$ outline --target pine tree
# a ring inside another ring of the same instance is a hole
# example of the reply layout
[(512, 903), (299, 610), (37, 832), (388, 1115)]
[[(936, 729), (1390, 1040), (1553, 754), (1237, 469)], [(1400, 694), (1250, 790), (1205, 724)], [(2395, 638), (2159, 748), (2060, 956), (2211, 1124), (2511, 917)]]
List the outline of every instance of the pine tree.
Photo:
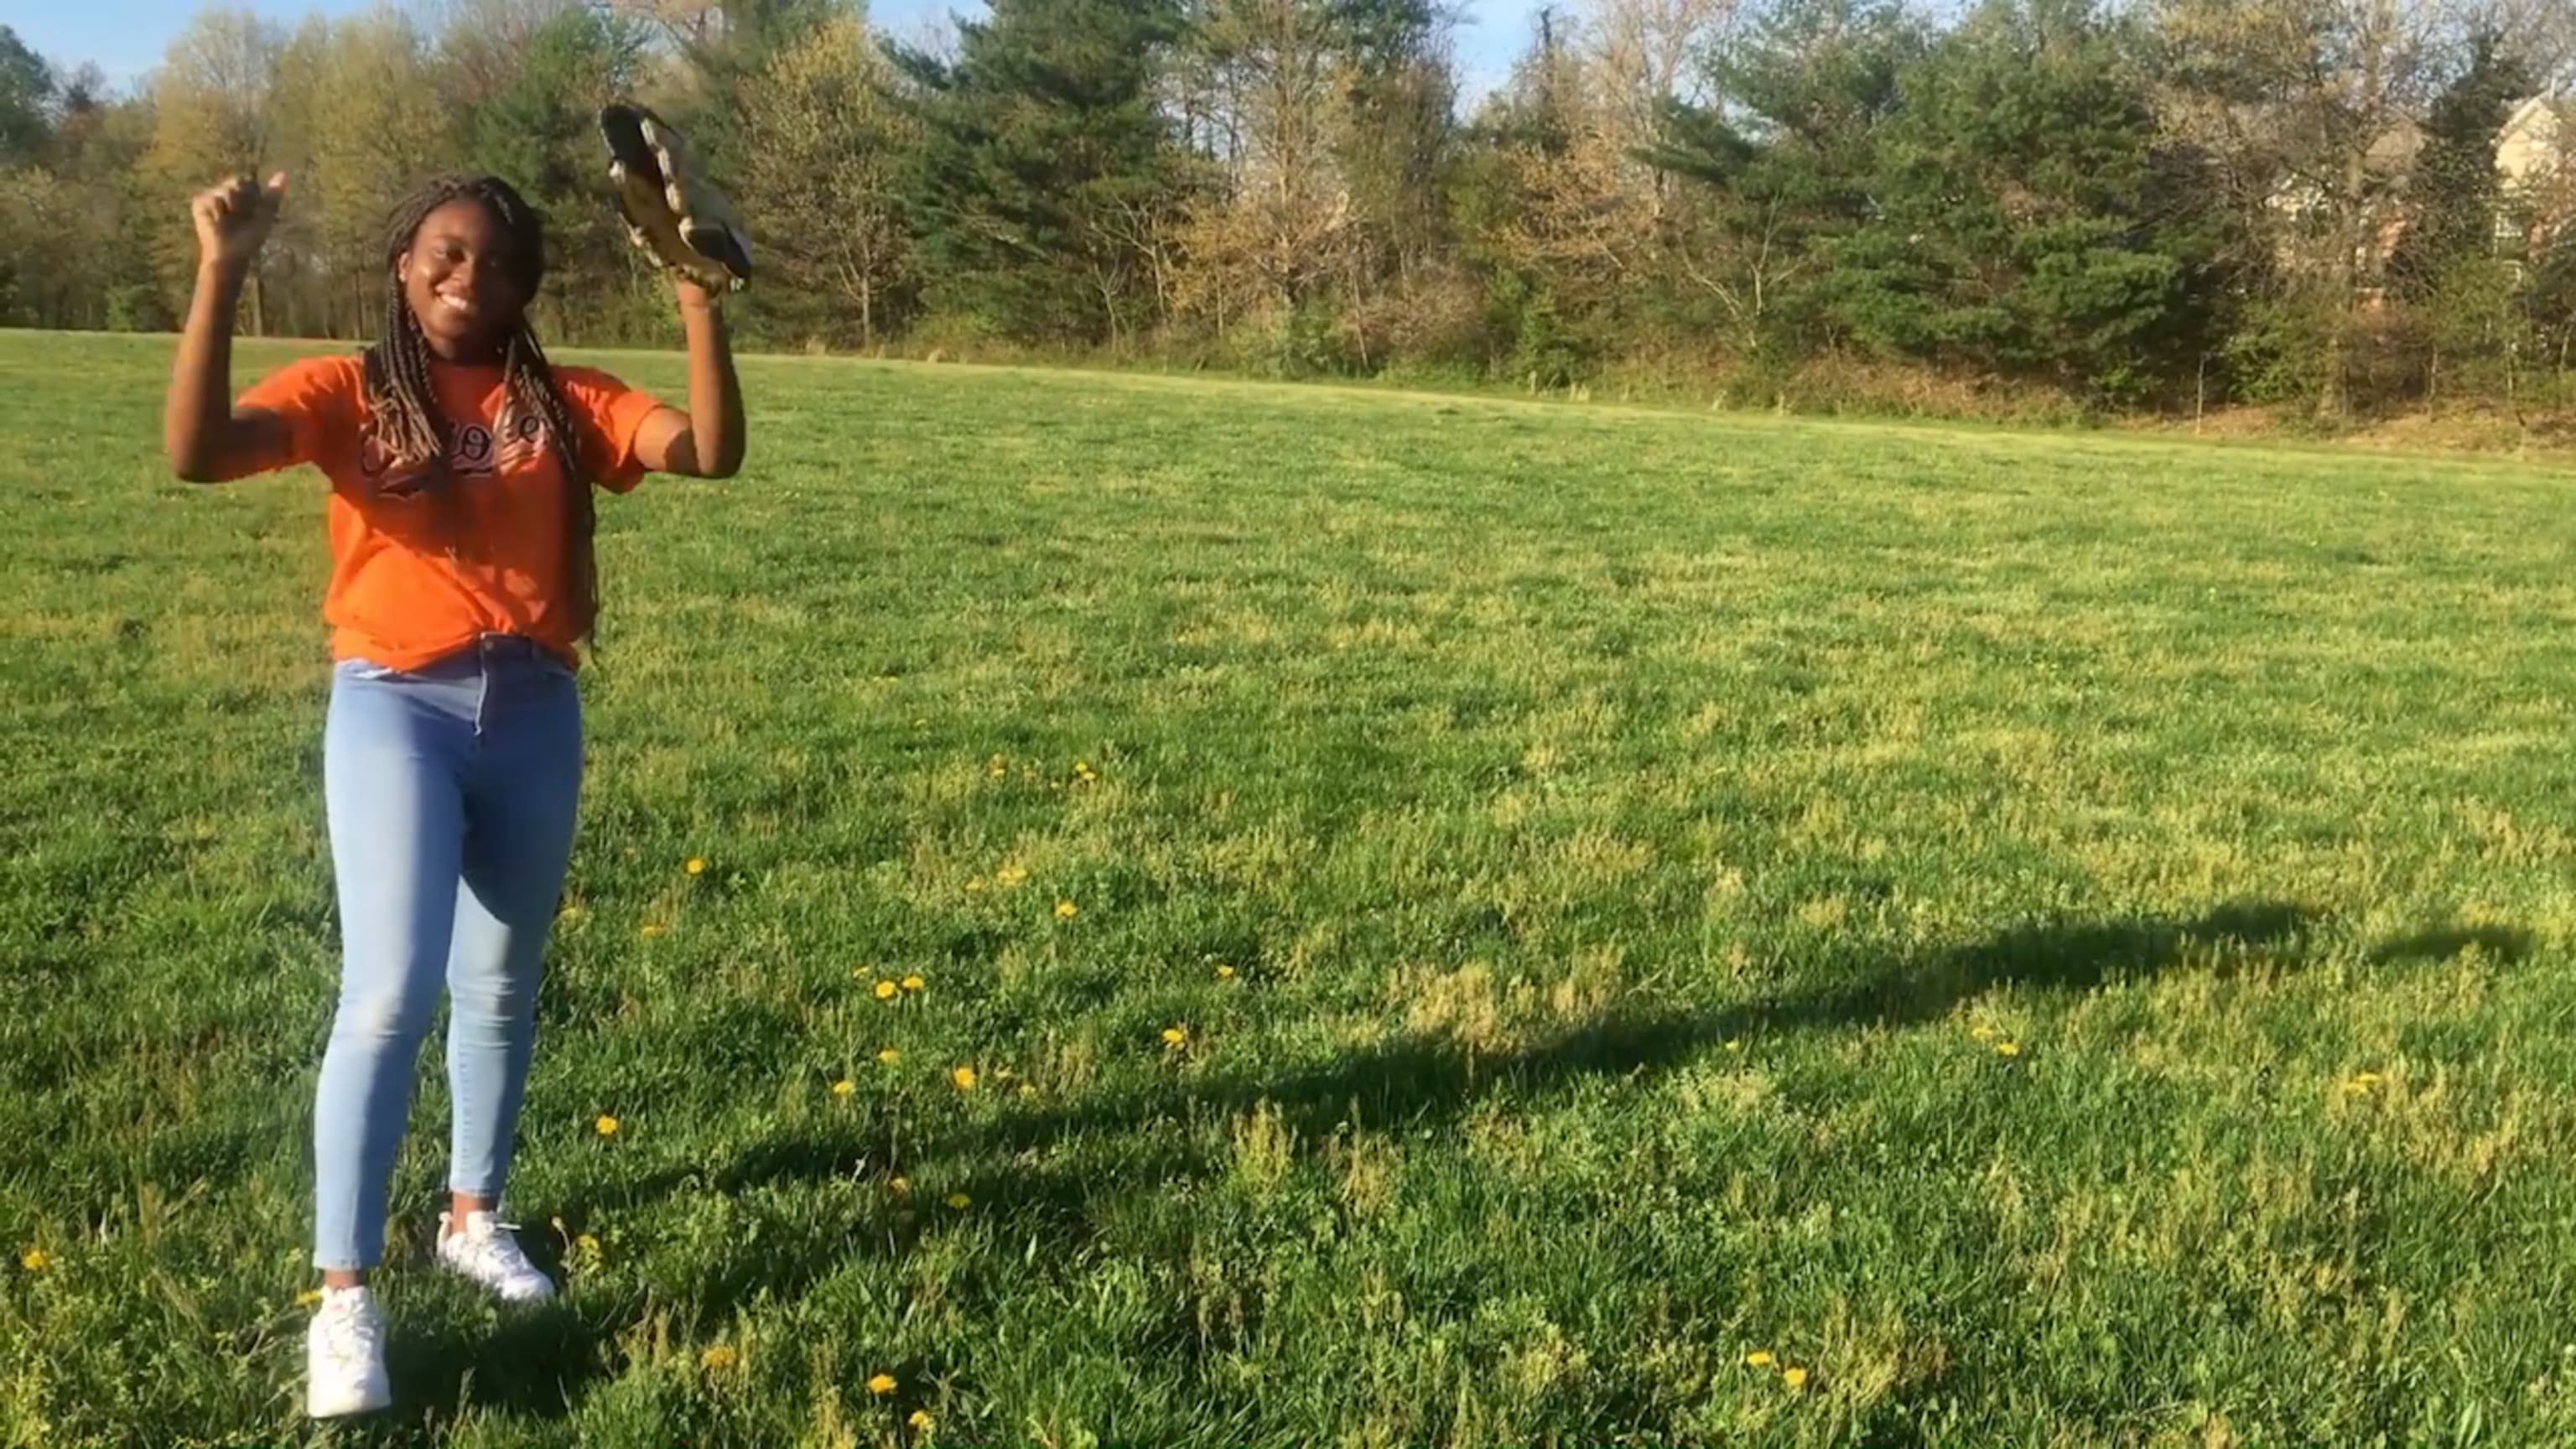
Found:
[(1179, 32), (1174, 0), (995, 0), (986, 19), (962, 22), (953, 62), (898, 46), (893, 57), (911, 85), (907, 98), (924, 135), (910, 187), (932, 306), (1012, 339), (1117, 342), (1140, 327), (1146, 268), (1137, 242), (1138, 220), (1156, 215), (1171, 200), (1176, 156), (1170, 124), (1157, 103), (1165, 52)]

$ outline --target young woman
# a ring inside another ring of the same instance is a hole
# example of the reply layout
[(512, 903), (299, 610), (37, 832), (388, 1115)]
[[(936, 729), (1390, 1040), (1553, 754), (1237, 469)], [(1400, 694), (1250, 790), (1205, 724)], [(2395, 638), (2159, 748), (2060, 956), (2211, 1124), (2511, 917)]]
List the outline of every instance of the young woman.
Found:
[(714, 296), (690, 281), (675, 282), (689, 360), (688, 409), (672, 409), (596, 370), (550, 366), (525, 320), (546, 268), (540, 218), (501, 180), (457, 177), (434, 183), (396, 210), (385, 250), (392, 292), (382, 338), (359, 357), (312, 358), (281, 369), (230, 401), (231, 324), (242, 283), (285, 197), (282, 176), (222, 184), (193, 199), (201, 267), (165, 410), (165, 450), (179, 478), (211, 483), (309, 463), (329, 479), (330, 578), (324, 608), (337, 661), (325, 734), (325, 794), (344, 949), (338, 1007), (317, 1090), (315, 1260), (326, 1286), (308, 1336), (308, 1411), (321, 1417), (385, 1407), (384, 1322), (365, 1284), (384, 1247), (387, 1196), (419, 1048), (444, 984), (452, 1005), (446, 1055), (453, 1099), (450, 1211), (441, 1214), (435, 1259), (510, 1302), (547, 1298), (555, 1289), (497, 1220), (530, 1055), (541, 958), (573, 837), (583, 738), (573, 670), (598, 608), (592, 487), (628, 491), (649, 471), (722, 478), (739, 468), (746, 440), (739, 386)]

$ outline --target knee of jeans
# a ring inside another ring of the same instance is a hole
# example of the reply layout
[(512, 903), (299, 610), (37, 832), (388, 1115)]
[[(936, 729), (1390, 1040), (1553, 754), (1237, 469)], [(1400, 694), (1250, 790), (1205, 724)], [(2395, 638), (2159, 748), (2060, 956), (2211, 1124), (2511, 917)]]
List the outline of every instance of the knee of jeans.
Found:
[(536, 972), (505, 969), (458, 972), (450, 977), (449, 990), (451, 1010), (460, 1023), (479, 1019), (511, 1021), (527, 1013), (533, 1005)]
[(334, 1029), (337, 1034), (372, 1040), (395, 1040), (425, 1035), (436, 1006), (435, 990), (413, 990), (402, 984), (343, 988)]

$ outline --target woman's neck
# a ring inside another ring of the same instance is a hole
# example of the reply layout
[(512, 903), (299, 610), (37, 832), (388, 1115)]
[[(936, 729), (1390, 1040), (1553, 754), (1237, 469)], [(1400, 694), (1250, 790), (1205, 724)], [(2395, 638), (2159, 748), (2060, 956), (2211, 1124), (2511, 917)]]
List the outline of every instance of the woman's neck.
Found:
[(504, 359), (504, 350), (500, 343), (482, 343), (459, 346), (446, 345), (435, 339), (425, 339), (432, 360), (443, 365), (466, 367), (487, 367), (500, 364)]

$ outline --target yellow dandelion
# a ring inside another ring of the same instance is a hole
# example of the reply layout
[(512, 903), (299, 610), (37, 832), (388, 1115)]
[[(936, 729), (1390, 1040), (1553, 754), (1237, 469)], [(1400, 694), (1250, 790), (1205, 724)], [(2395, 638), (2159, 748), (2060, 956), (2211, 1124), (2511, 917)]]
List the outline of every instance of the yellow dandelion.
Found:
[(907, 974), (901, 981), (900, 985), (903, 990), (909, 992), (917, 992), (923, 990), (926, 984), (924, 978), (918, 974)]
[(846, 1098), (855, 1092), (855, 1084), (850, 1080), (846, 1078), (834, 1081), (830, 1089), (834, 1096)]
[(716, 1345), (708, 1348), (702, 1353), (700, 1361), (703, 1368), (714, 1371), (725, 1370), (735, 1365), (739, 1357), (737, 1351), (726, 1345)]
[(1215, 979), (1222, 981), (1228, 981), (1234, 979), (1237, 974), (1235, 968), (1228, 964), (1219, 963), (1215, 968), (1214, 973)]
[(19, 1259), (22, 1269), (30, 1273), (40, 1273), (48, 1270), (52, 1262), (49, 1256), (41, 1248), (29, 1247), (22, 1252)]
[(317, 1288), (304, 1290), (297, 1295), (295, 1301), (298, 1306), (308, 1307), (319, 1303), (324, 1296), (322, 1290)]
[(575, 1248), (580, 1254), (593, 1258), (599, 1257), (601, 1251), (601, 1244), (593, 1234), (582, 1233), (575, 1240)]
[(961, 1065), (951, 1069), (950, 1079), (955, 1088), (960, 1091), (972, 1091), (976, 1085), (978, 1078), (976, 1070), (970, 1065)]
[(898, 1197), (909, 1196), (910, 1186), (907, 1176), (897, 1175), (889, 1179), (887, 1185), (889, 1192)]
[(707, 867), (707, 863), (703, 858), (691, 857), (685, 863), (684, 869), (688, 875), (695, 876), (703, 874)]
[(1019, 1096), (1024, 1099), (1034, 1099), (1038, 1094), (1038, 1088), (1033, 1084), (1024, 1082), (1019, 1085), (1017, 1091)]
[(866, 1380), (866, 1388), (873, 1395), (881, 1397), (893, 1393), (898, 1387), (898, 1381), (889, 1374), (880, 1372)]
[(1994, 1049), (1998, 1055), (2006, 1057), (2017, 1057), (2021, 1050), (2017, 1042), (2009, 1040), (2005, 1040), (1996, 1043)]
[(933, 1427), (934, 1419), (924, 1410), (917, 1409), (908, 1417), (907, 1424), (916, 1431), (926, 1433)]
[(1997, 1034), (1995, 1029), (1988, 1025), (1980, 1023), (1970, 1028), (1970, 1034), (1973, 1039), (1980, 1042), (1985, 1042), (1993, 1040)]
[(881, 1065), (892, 1066), (900, 1061), (900, 1053), (895, 1047), (886, 1047), (876, 1054), (876, 1059)]
[(1160, 1033), (1162, 1041), (1169, 1047), (1179, 1047), (1185, 1045), (1188, 1039), (1188, 1033), (1185, 1026), (1175, 1025), (1166, 1028)]
[(881, 1001), (890, 1000), (898, 995), (899, 987), (895, 981), (888, 979), (881, 979), (875, 983), (873, 990), (874, 997)]
[(1782, 1380), (1786, 1387), (1794, 1392), (1803, 1390), (1809, 1379), (1808, 1371), (1802, 1368), (1792, 1367), (1783, 1371)]
[(595, 1119), (594, 1126), (595, 1132), (603, 1138), (614, 1136), (620, 1129), (619, 1119), (612, 1115), (602, 1114)]
[(1766, 1350), (1757, 1350), (1747, 1354), (1744, 1361), (1747, 1365), (1756, 1368), (1767, 1368), (1773, 1365), (1775, 1361), (1774, 1355)]
[(1060, 899), (1055, 905), (1054, 912), (1057, 918), (1069, 920), (1078, 914), (1079, 909), (1072, 901)]
[(1744, 1048), (1741, 1039), (1729, 1039), (1723, 1044), (1726, 1052), (1740, 1054)]
[(987, 883), (981, 876), (968, 879), (964, 886), (965, 891), (971, 894), (984, 892), (987, 888)]
[(1005, 886), (1015, 886), (1025, 882), (1029, 873), (1025, 867), (1014, 863), (1002, 865), (995, 873), (995, 879), (998, 884)]
[(957, 1192), (949, 1195), (943, 1200), (946, 1206), (953, 1210), (965, 1210), (972, 1202), (968, 1195), (962, 1192)]
[(645, 924), (640, 931), (640, 935), (646, 939), (657, 938), (667, 933), (667, 927), (659, 924)]

